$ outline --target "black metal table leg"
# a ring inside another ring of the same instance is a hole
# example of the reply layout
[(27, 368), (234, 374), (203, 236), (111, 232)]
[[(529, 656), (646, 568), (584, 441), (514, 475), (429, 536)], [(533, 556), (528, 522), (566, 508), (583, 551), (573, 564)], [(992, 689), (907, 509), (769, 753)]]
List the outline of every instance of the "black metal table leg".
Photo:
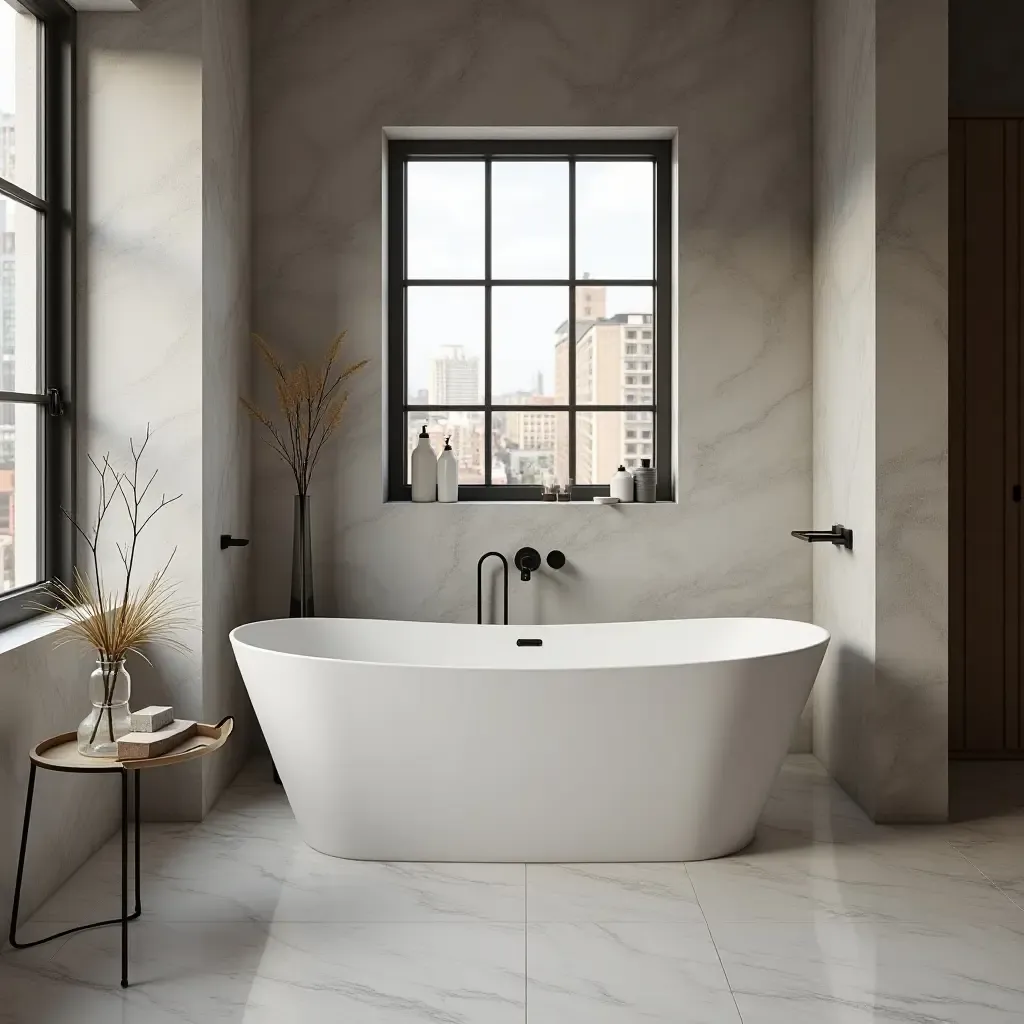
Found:
[(17, 941), (16, 936), (17, 925), (29, 830), (36, 772), (36, 764), (31, 761), (24, 816), (22, 835), (17, 869), (12, 912), (9, 934), (9, 941), (13, 948), (26, 948), (34, 943), (21, 944)]
[(128, 908), (127, 904), (128, 884), (128, 773), (127, 769), (122, 769), (122, 817), (121, 840), (122, 877), (121, 894), (121, 966), (122, 970), (121, 983), (122, 988), (128, 987)]
[(128, 955), (127, 934), (127, 923), (141, 916), (140, 847), (140, 805), (139, 772), (135, 770), (135, 818), (135, 886), (136, 904), (134, 913), (129, 915), (127, 911), (128, 882), (127, 877), (128, 787), (128, 770), (120, 767), (108, 770), (120, 774), (122, 778), (122, 896), (120, 917), (72, 927), (29, 942), (18, 942), (17, 929), (30, 826), (37, 766), (33, 760), (30, 764), (30, 769), (10, 926), (8, 938), (12, 947), (16, 949), (30, 948), (66, 936), (95, 928), (118, 924), (122, 926), (122, 987), (127, 987), (127, 959)]
[(138, 918), (141, 914), (140, 830), (140, 792), (141, 772), (137, 770), (133, 774), (135, 833), (134, 837), (135, 847), (135, 912), (132, 918)]

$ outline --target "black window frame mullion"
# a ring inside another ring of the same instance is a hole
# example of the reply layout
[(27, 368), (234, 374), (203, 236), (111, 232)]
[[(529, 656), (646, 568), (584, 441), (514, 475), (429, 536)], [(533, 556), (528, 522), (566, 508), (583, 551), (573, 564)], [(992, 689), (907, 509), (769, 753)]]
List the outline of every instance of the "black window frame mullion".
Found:
[(654, 163), (654, 198), (655, 236), (654, 243), (655, 297), (652, 337), (652, 364), (654, 383), (653, 393), (656, 407), (652, 428), (656, 473), (656, 500), (671, 501), (673, 497), (671, 454), (673, 447), (673, 432), (672, 295), (671, 283), (673, 271), (672, 252), (671, 151), (667, 144), (656, 153)]
[[(576, 479), (578, 412), (651, 412), (653, 449), (657, 467), (657, 500), (672, 500), (672, 286), (671, 142), (667, 140), (488, 140), (388, 140), (388, 409), (388, 500), (410, 500), (411, 486), (407, 479), (408, 416), (413, 412), (481, 412), (484, 420), (484, 484), (460, 484), (459, 499), (510, 501), (540, 499), (540, 485), (493, 485), (493, 413), (529, 409), (530, 405), (493, 405), (493, 288), (497, 286), (529, 287), (550, 286), (567, 288), (568, 402), (536, 406), (568, 417), (568, 477)], [(576, 171), (579, 160), (650, 161), (655, 179), (654, 206), (653, 276), (645, 279), (587, 278), (587, 285), (610, 287), (651, 287), (654, 295), (652, 342), (654, 381), (652, 404), (577, 404), (576, 295), (578, 286), (576, 260)], [(408, 278), (406, 261), (407, 167), (411, 161), (482, 161), (485, 175), (484, 218), (485, 265), (483, 278)], [(408, 402), (407, 288), (412, 287), (484, 287), (484, 399), (481, 404), (450, 407)], [(494, 161), (566, 161), (569, 175), (569, 278), (494, 278), (493, 273), (493, 209), (492, 172)], [(610, 492), (608, 484), (574, 485), (574, 497), (585, 499)]]
[(0, 178), (0, 194), (35, 210), (39, 218), (36, 312), (39, 349), (40, 392), (6, 399), (36, 406), (40, 420), (37, 454), (39, 474), (39, 506), (37, 510), (41, 580), (0, 594), (0, 628), (10, 626), (56, 606), (48, 583), (58, 580), (70, 584), (74, 560), (74, 537), (60, 507), (74, 509), (76, 489), (76, 422), (74, 394), (76, 355), (75, 281), (76, 273), (75, 217), (76, 177), (76, 14), (64, 0), (19, 0), (23, 8), (40, 22), (41, 32), (38, 117), (37, 194)]
[(569, 283), (568, 296), (569, 308), (567, 326), (568, 361), (568, 469), (570, 481), (575, 481), (577, 474), (577, 429), (576, 359), (577, 355), (576, 324), (576, 159), (570, 155), (568, 171), (569, 176), (568, 187), (569, 222), (568, 228), (569, 242)]
[(484, 242), (485, 246), (484, 325), (484, 487), (492, 487), (492, 382), (491, 378), (492, 358), (492, 181), (492, 160), (488, 156), (484, 162)]

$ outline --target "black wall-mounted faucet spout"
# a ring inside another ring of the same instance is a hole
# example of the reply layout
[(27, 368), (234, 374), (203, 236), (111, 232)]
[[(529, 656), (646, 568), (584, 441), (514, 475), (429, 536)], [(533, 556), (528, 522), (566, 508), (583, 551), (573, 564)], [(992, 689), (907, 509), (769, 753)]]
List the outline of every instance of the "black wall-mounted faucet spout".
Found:
[(538, 551), (531, 547), (523, 547), (518, 550), (514, 557), (514, 563), (516, 567), (520, 572), (522, 581), (529, 582), (531, 578), (531, 574), (539, 569), (541, 565), (541, 557)]
[(482, 594), (482, 570), (485, 560), (490, 557), (497, 557), (501, 561), (503, 569), (503, 599), (504, 603), (503, 622), (508, 626), (508, 593), (509, 571), (508, 562), (504, 555), (496, 551), (490, 551), (481, 556), (478, 562), (477, 571), (477, 623), (482, 624), (483, 607)]

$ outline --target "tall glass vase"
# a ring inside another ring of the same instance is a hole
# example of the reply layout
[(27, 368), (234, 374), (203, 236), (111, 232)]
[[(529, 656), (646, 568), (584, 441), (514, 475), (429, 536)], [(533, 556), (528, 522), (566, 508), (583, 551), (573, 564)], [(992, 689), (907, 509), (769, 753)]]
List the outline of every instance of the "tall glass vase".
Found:
[(89, 697), (93, 706), (91, 711), (80, 724), (77, 733), (78, 752), (86, 756), (107, 757), (116, 756), (118, 739), (131, 731), (129, 703), (131, 692), (131, 679), (125, 668), (125, 660), (113, 661), (101, 658), (97, 662), (97, 668), (92, 672), (89, 682)]
[(292, 572), (289, 617), (309, 617), (314, 615), (313, 577), (312, 572), (310, 517), (310, 499), (308, 495), (298, 494), (294, 499)]

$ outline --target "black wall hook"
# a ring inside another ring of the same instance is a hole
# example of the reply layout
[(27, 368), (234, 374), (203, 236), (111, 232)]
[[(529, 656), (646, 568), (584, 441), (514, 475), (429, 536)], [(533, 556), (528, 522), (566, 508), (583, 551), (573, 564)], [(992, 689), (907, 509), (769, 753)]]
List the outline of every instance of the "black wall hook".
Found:
[(243, 547), (249, 545), (249, 539), (245, 538), (236, 538), (229, 534), (222, 534), (220, 537), (220, 548), (223, 550), (229, 547)]
[(836, 546), (840, 546), (852, 551), (853, 545), (853, 530), (834, 523), (830, 531), (798, 530), (790, 531), (793, 537), (812, 543), (817, 542), (829, 542)]

